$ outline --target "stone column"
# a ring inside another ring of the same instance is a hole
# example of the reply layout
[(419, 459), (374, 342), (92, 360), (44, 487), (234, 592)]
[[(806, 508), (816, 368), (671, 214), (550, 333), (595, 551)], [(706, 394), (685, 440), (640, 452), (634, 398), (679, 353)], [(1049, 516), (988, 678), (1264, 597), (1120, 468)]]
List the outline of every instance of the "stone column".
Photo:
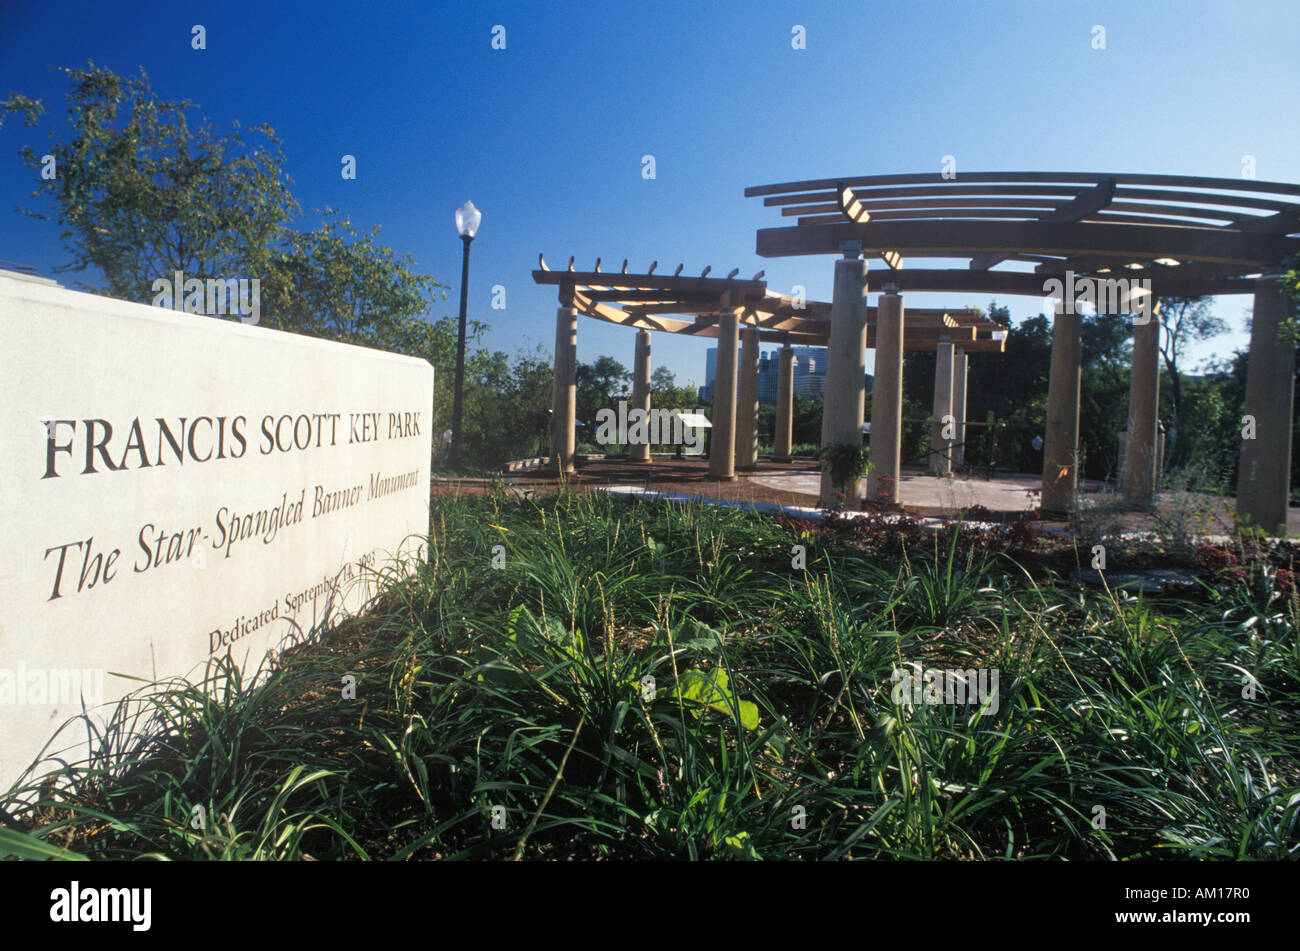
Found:
[(794, 379), (794, 355), (791, 345), (788, 341), (783, 344), (780, 354), (774, 446), (774, 461), (786, 462), (790, 460), (792, 451), (792, 439)]
[(731, 482), (736, 478), (734, 466), (736, 407), (736, 380), (739, 322), (737, 313), (733, 311), (719, 315), (718, 353), (714, 389), (712, 429), (709, 462), (709, 478)]
[[(1237, 513), (1241, 518), (1271, 534), (1285, 535), (1288, 512), (1294, 389), (1294, 344), (1279, 339), (1279, 327), (1290, 311), (1290, 302), (1281, 292), (1279, 274), (1267, 274), (1256, 280), (1246, 387), (1243, 433), (1237, 494)], [(1253, 422), (1254, 438), (1245, 438)]]
[(550, 469), (558, 474), (573, 474), (576, 443), (576, 358), (577, 310), (571, 307), (559, 307), (557, 313), (553, 397)]
[(758, 418), (758, 372), (760, 359), (758, 327), (747, 323), (741, 333), (741, 352), (736, 415), (735, 465), (738, 470), (753, 470), (757, 468), (758, 448), (757, 422)]
[(965, 350), (958, 348), (954, 352), (953, 375), (953, 413), (956, 423), (956, 442), (952, 451), (952, 464), (958, 466), (964, 464), (964, 459), (966, 436), (966, 408), (968, 355)]
[(647, 440), (643, 443), (629, 443), (628, 452), (630, 461), (650, 462), (650, 449), (648, 416), (651, 405), (650, 385), (651, 375), (651, 358), (650, 335), (648, 330), (642, 329), (637, 332), (635, 346), (633, 387), (631, 404), (629, 412), (633, 409), (640, 409), (646, 414), (647, 426)]
[(1078, 483), (1078, 454), (1077, 450), (1081, 380), (1080, 350), (1081, 346), (1081, 317), (1077, 314), (1064, 312), (1064, 306), (1058, 303), (1053, 322), (1051, 363), (1044, 451), (1044, 468), (1041, 485), (1041, 507), (1044, 515), (1061, 516), (1069, 514), (1075, 506)]
[[(867, 331), (867, 263), (855, 257), (835, 261), (831, 322), (827, 353), (826, 398), (824, 404), (823, 447), (835, 443), (862, 446), (862, 429), (865, 395), (865, 355)], [(826, 508), (839, 503), (849, 509), (859, 508), (861, 494), (859, 479), (840, 484), (834, 483), (828, 462), (822, 461), (819, 505)]]
[(954, 346), (950, 337), (941, 337), (936, 349), (930, 465), (931, 471), (942, 477), (951, 476), (951, 445), (954, 440), (945, 435), (945, 429), (950, 435), (954, 431), (948, 427), (953, 418)]
[(1148, 313), (1145, 323), (1135, 323), (1129, 405), (1121, 486), (1126, 503), (1141, 509), (1148, 509), (1154, 503), (1160, 367), (1159, 360), (1159, 341), (1160, 325), (1155, 316)]
[(878, 300), (877, 313), (873, 407), (870, 441), (871, 467), (868, 477), (868, 499), (892, 504), (898, 501), (901, 455), (904, 305), (898, 291), (887, 288)]

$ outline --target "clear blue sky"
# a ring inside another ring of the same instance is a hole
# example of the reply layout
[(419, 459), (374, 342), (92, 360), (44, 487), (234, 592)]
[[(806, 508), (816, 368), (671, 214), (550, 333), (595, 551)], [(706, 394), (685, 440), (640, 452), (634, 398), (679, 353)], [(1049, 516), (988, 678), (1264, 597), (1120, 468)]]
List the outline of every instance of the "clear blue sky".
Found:
[[(15, 153), (63, 121), (65, 83), (49, 67), (97, 63), (128, 74), (143, 65), (163, 96), (193, 99), (213, 122), (270, 123), (279, 133), (307, 228), (318, 223), (311, 209), (332, 205), (366, 228), (382, 225), (381, 239), (449, 287), (433, 317), (456, 313), (461, 249), (451, 217), (470, 198), (485, 215), (471, 261), (470, 314), (491, 324), (487, 345), (502, 350), (553, 344), (555, 295), (530, 280), (539, 251), (557, 268), (573, 253), (581, 264), (686, 266), (685, 273), (765, 270), (774, 291), (804, 283), (813, 298), (829, 299), (832, 258), (758, 259), (753, 232), (779, 223), (772, 211), (741, 194), (746, 185), (810, 178), (939, 170), (943, 155), (954, 154), (959, 171), (1036, 169), (1240, 176), (1243, 155), (1254, 155), (1258, 179), (1300, 182), (1299, 3), (1279, 2), (867, 2), (628, 3), (359, 3), (354, 0), (179, 2), (51, 2), (0, 0), (0, 93), (19, 91), (45, 100), (49, 114), (36, 131), (10, 120), (0, 132), (0, 259), (35, 265), (43, 275), (67, 259), (55, 224), (22, 217), (33, 181)], [(579, 326), (579, 359), (609, 354), (631, 367), (633, 333), (584, 318)], [(685, 381), (703, 382), (705, 342), (655, 336), (655, 359)], [(1193, 352), (1194, 359), (1242, 347), (1249, 297), (1224, 297), (1215, 306), (1235, 332)], [(910, 295), (913, 306), (987, 305), (955, 295)], [(1039, 300), (1009, 297), (1014, 320), (1039, 312)], [(342, 155), (357, 156), (358, 179), (341, 179)], [(191, 50), (192, 25), (206, 27), (207, 50)], [(490, 288), (505, 286), (507, 309), (490, 309)], [(491, 49), (493, 26), (506, 27), (506, 50)], [(793, 26), (806, 28), (807, 49), (791, 49)], [(657, 178), (643, 180), (641, 158), (655, 156)], [(1106, 49), (1092, 49), (1095, 25), (1106, 27)]]

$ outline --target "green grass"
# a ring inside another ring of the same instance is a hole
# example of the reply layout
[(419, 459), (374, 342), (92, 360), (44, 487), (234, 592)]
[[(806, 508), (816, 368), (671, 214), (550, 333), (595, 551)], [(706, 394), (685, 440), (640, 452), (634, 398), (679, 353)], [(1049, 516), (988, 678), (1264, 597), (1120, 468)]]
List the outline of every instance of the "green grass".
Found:
[[(213, 662), (205, 684), (155, 684), (146, 695), (160, 725), (153, 740), (124, 763), (117, 755), (123, 724), (110, 728), (99, 755), (6, 801), (0, 854), (217, 859), (642, 858), (973, 859), (1295, 858), (1300, 855), (1300, 610), (1269, 569), (1256, 563), (1239, 579), (1207, 584), (1196, 597), (1142, 599), (1067, 586), (1026, 549), (1009, 549), (958, 531), (941, 538), (776, 520), (724, 507), (627, 502), (568, 492), (540, 499), (448, 498), (436, 504), (429, 562), (390, 592), (373, 616), (344, 624), (321, 643), (296, 648), (251, 687), (229, 663)], [(891, 698), (891, 673), (908, 666), (998, 669), (1001, 691), (996, 714), (954, 705), (905, 706)], [(793, 545), (805, 546), (807, 570), (792, 568)], [(356, 677), (356, 699), (342, 699), (343, 677)], [(494, 545), (505, 546), (505, 567), (493, 568)]]

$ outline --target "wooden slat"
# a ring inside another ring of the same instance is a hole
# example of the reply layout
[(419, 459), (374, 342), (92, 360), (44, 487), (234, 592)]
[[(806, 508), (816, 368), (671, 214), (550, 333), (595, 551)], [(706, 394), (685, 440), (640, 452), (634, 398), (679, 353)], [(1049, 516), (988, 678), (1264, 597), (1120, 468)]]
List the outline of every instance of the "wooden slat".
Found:
[[(949, 184), (928, 186), (861, 189), (861, 195), (872, 200), (891, 198), (917, 198), (931, 196), (995, 196), (1006, 195), (1049, 200), (1069, 200), (1078, 193), (1078, 187), (1031, 185), (970, 185), (954, 182)], [(835, 191), (825, 192), (812, 192), (793, 195), (777, 195), (764, 198), (763, 206), (778, 207), (793, 204), (813, 202), (835, 202)]]
[(735, 295), (762, 295), (766, 288), (766, 283), (762, 281), (736, 280), (682, 276), (652, 275), (608, 274), (592, 272), (560, 272), (533, 270), (532, 275), (537, 284), (560, 284), (567, 281), (579, 286), (625, 287), (635, 289), (664, 289), (669, 291), (710, 293), (726, 290)]
[(1143, 199), (1164, 202), (1181, 202), (1198, 207), (1208, 207), (1224, 205), (1235, 208), (1279, 211), (1296, 207), (1294, 202), (1239, 195), (1226, 195), (1214, 192), (1126, 187), (1121, 186), (1116, 188), (1115, 197), (1125, 199)]
[(864, 210), (860, 202), (849, 188), (841, 186), (837, 190), (837, 196), (838, 208), (842, 215), (850, 221), (860, 225), (869, 222), (871, 215)]
[(1230, 179), (1148, 174), (1118, 174), (1075, 172), (958, 172), (954, 179), (945, 179), (939, 172), (813, 180), (747, 187), (744, 191), (746, 198), (834, 189), (841, 185), (851, 188), (866, 188), (889, 185), (941, 185), (946, 181), (966, 183), (1073, 183), (1083, 186), (1095, 185), (1105, 178), (1114, 178), (1118, 184), (1168, 186), (1190, 189), (1206, 189), (1270, 193), (1280, 195), (1300, 195), (1300, 185), (1244, 179)]
[(720, 298), (721, 290), (716, 293), (681, 293), (651, 289), (617, 289), (593, 290), (585, 294), (592, 300), (617, 303), (623, 302), (673, 303), (678, 301), (693, 304), (712, 302), (716, 303)]
[(628, 304), (622, 309), (640, 314), (680, 314), (688, 316), (713, 313), (733, 309), (729, 306), (725, 306), (718, 300), (694, 304), (679, 302), (660, 304), (648, 304), (632, 303)]
[[(1104, 208), (1111, 202), (1116, 185), (1114, 178), (1103, 178), (1094, 186), (1081, 192), (1068, 202), (1050, 212), (1041, 215), (1039, 220), (1050, 221), (1077, 221)], [(988, 269), (1007, 259), (1007, 254), (981, 254), (972, 258), (969, 265), (971, 269)]]
[[(869, 200), (859, 193), (859, 202), (876, 216), (874, 212), (913, 209), (970, 208), (1021, 208), (1048, 211), (1056, 209), (1060, 203), (1047, 199), (954, 198)], [(829, 204), (815, 204), (782, 208), (782, 216), (792, 217), (801, 214), (822, 214), (837, 211), (837, 206)]]
[[(1038, 220), (1032, 212), (1012, 209), (1003, 210), (991, 209), (984, 210), (966, 209), (955, 213), (939, 210), (898, 211), (872, 213), (872, 221), (955, 220), (1016, 220), (1023, 221)], [(797, 225), (807, 227), (831, 224), (845, 221), (842, 215), (807, 216), (797, 219)]]
[(1223, 227), (1201, 222), (1196, 222), (1165, 217), (1130, 214), (1116, 214), (1108, 211), (1098, 213), (1082, 220), (1090, 222), (1104, 222), (1135, 225), (1173, 226), (1185, 228), (1203, 228), (1213, 230), (1219, 230)]

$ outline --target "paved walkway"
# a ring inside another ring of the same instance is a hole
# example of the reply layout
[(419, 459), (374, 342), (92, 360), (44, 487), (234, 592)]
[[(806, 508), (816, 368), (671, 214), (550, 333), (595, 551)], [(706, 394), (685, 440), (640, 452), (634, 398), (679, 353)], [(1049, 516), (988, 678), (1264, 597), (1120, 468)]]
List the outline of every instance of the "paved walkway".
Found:
[[(815, 462), (802, 460), (782, 464), (762, 461), (757, 471), (737, 473), (738, 479), (729, 483), (709, 480), (706, 460), (657, 457), (649, 464), (617, 459), (580, 460), (578, 475), (568, 481), (579, 489), (621, 486), (698, 496), (801, 507), (816, 506), (820, 476)], [(1040, 476), (1032, 474), (999, 474), (989, 481), (977, 475), (940, 478), (919, 469), (903, 470), (899, 485), (900, 501), (909, 514), (920, 517), (954, 517), (976, 504), (1005, 519), (1036, 509), (1039, 502)], [(1155, 516), (1126, 511), (1113, 486), (1089, 481), (1082, 486), (1086, 522), (1096, 529), (1107, 531), (1160, 531), (1164, 534), (1220, 535), (1233, 533), (1233, 500), (1199, 493), (1160, 493)], [(506, 481), (522, 491), (544, 491), (556, 481), (542, 472), (511, 473)], [(1300, 508), (1289, 510), (1288, 535), (1300, 537)]]
[[(903, 471), (899, 485), (899, 501), (906, 508), (941, 509), (956, 514), (969, 507), (980, 505), (993, 512), (1031, 511), (1037, 507), (1039, 500), (1039, 480), (1033, 477), (1009, 475), (988, 481), (978, 478), (961, 478), (944, 479), (923, 473)], [(758, 472), (747, 477), (763, 486), (816, 498), (819, 492), (820, 474), (816, 471), (768, 473)]]

